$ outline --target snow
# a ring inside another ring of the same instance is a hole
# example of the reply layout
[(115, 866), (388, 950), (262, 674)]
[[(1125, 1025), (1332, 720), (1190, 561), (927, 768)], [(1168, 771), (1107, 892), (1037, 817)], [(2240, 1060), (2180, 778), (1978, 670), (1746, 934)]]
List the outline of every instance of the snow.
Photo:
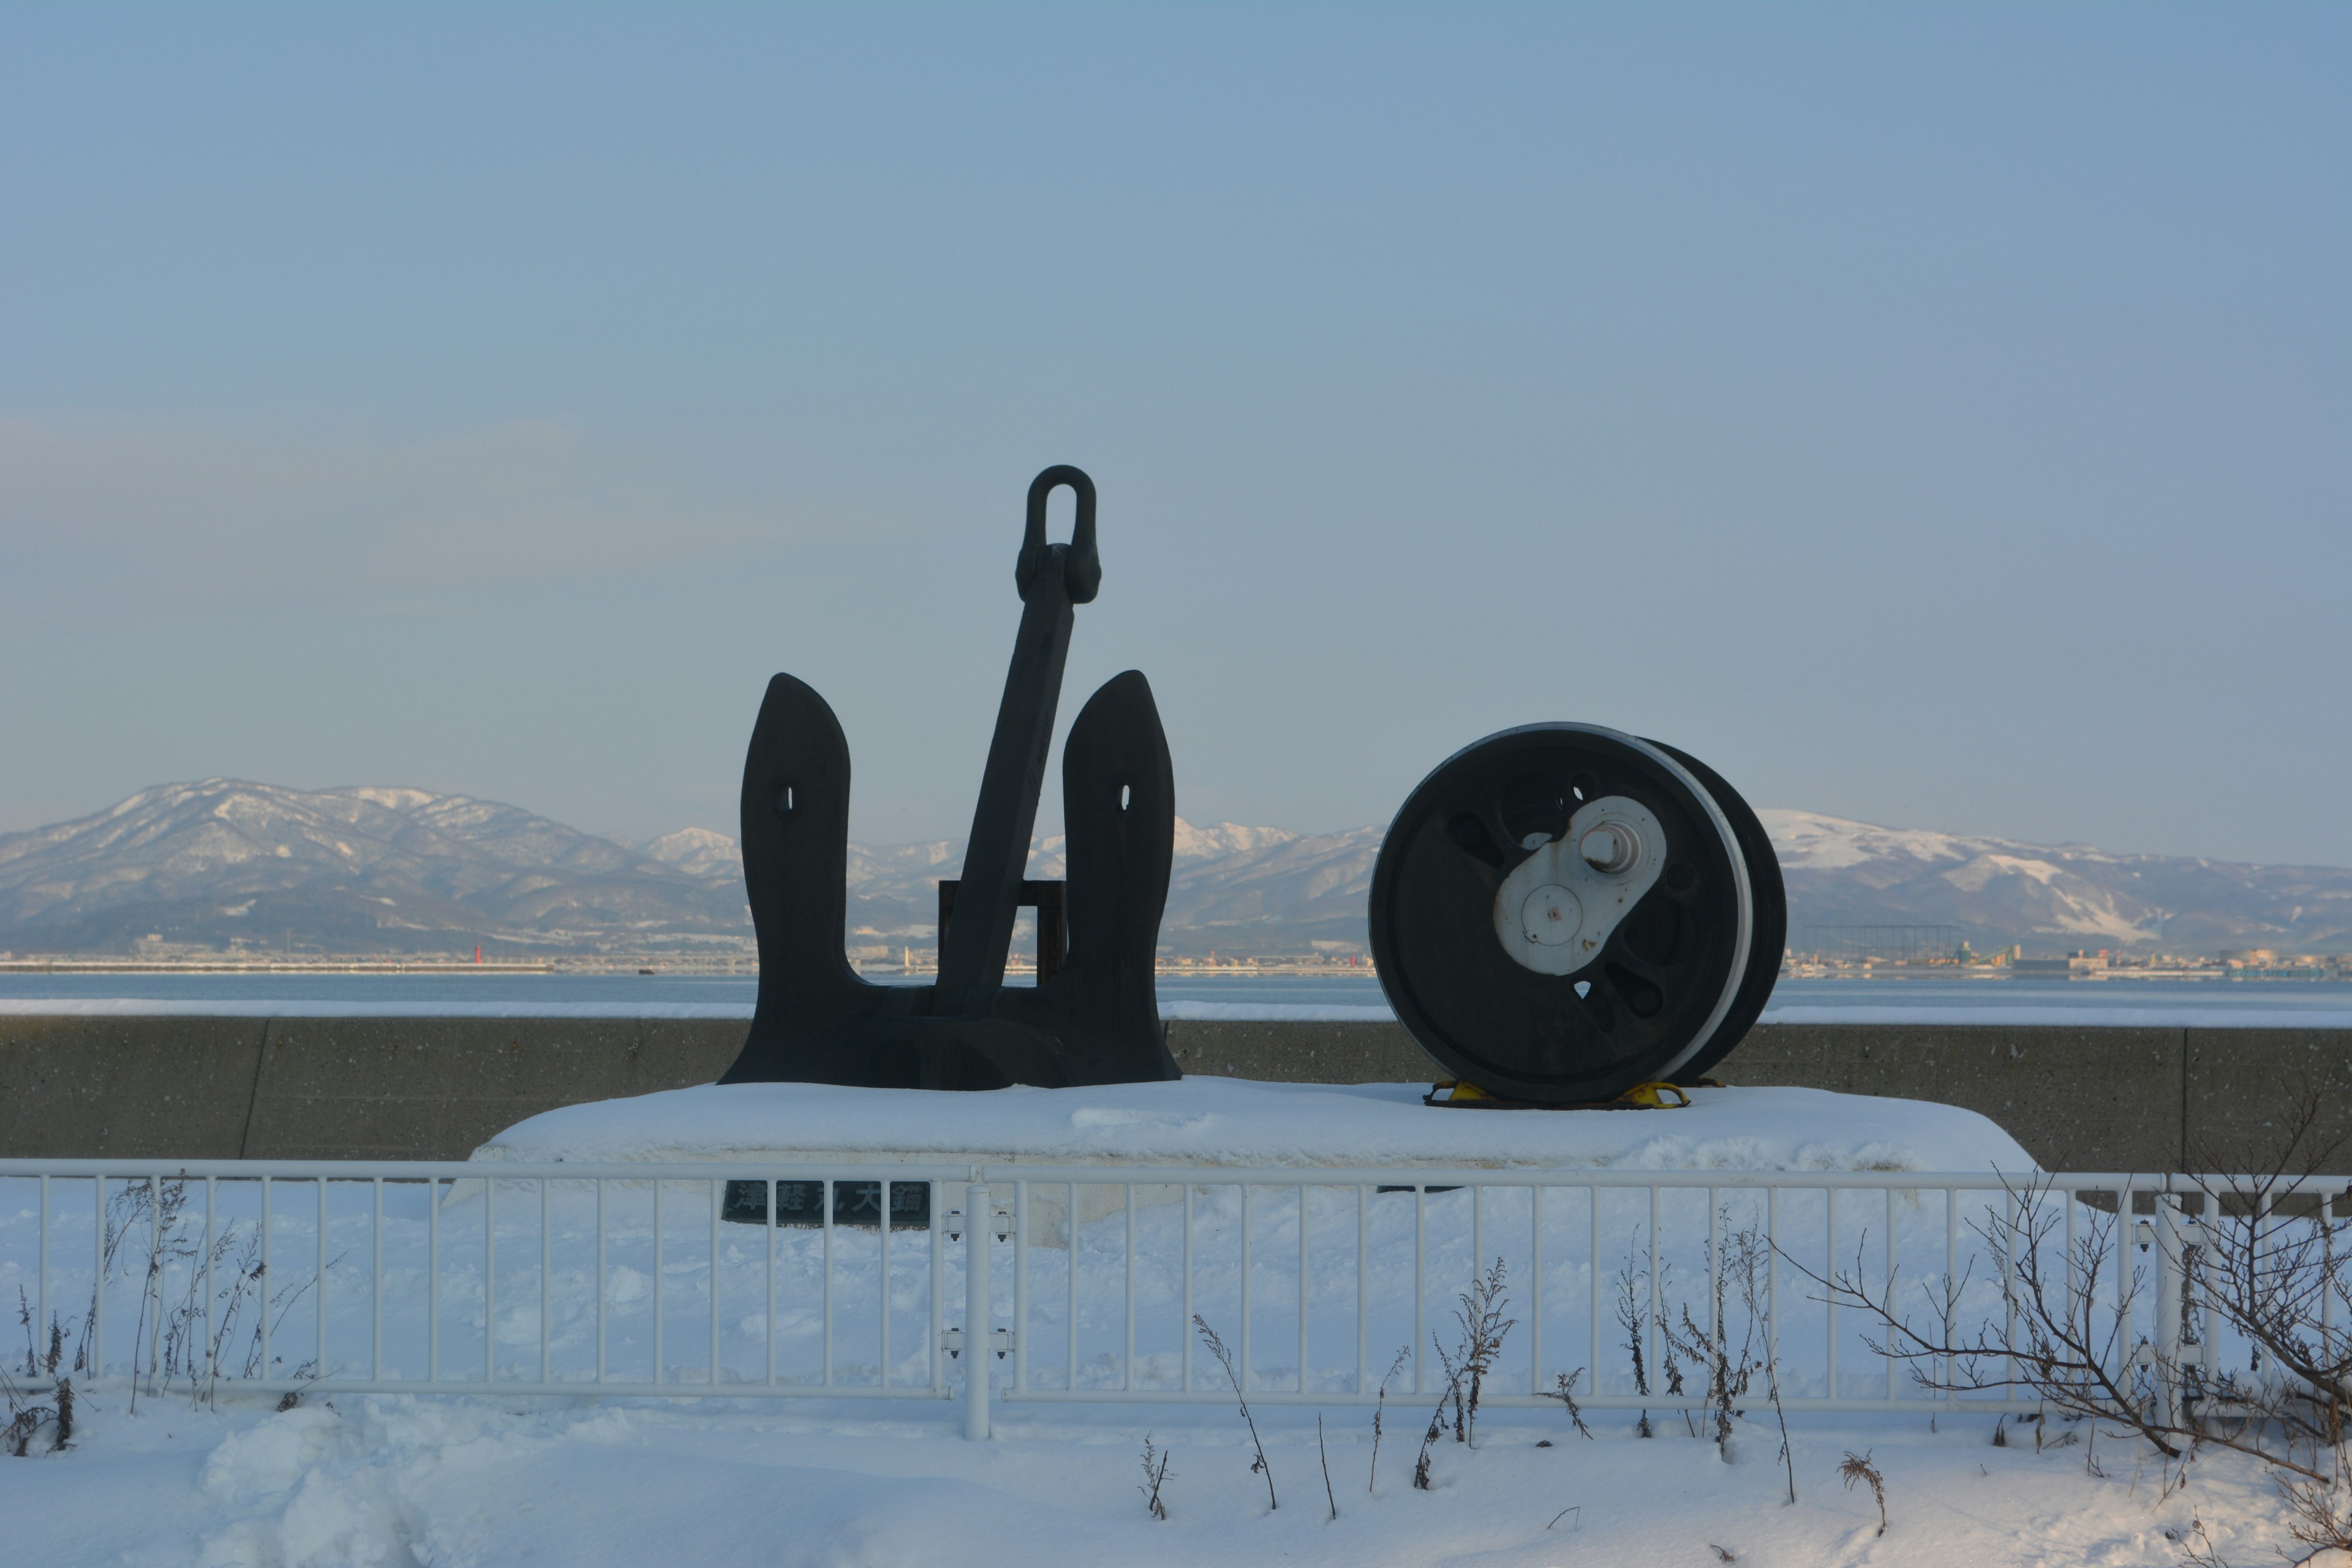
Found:
[(2007, 841), (1969, 839), (1936, 831), (1890, 828), (1822, 814), (1780, 808), (1759, 808), (1757, 813), (1784, 870), (1838, 870), (1874, 860), (1903, 858), (1926, 863), (1947, 859), (1965, 861), (1987, 843), (2011, 847)]
[[(1560, 1414), (1508, 1410), (1482, 1416), (1478, 1446), (1436, 1445), (1428, 1493), (1409, 1486), (1427, 1402), (1393, 1399), (1370, 1490), (1370, 1414), (1328, 1412), (1320, 1453), (1312, 1410), (1255, 1407), (1280, 1507), (1273, 1511), (1234, 1408), (1000, 1409), (992, 1442), (961, 1441), (951, 1407), (812, 1402), (783, 1410), (721, 1401), (646, 1402), (341, 1396), (281, 1413), (236, 1395), (197, 1409), (184, 1397), (143, 1400), (135, 1416), (110, 1393), (83, 1396), (77, 1444), (66, 1453), (0, 1461), (0, 1504), (12, 1563), (171, 1568), (478, 1568), (532, 1561), (590, 1568), (677, 1563), (817, 1568), (953, 1563), (977, 1568), (1125, 1563), (1203, 1568), (1263, 1564), (1574, 1568), (1574, 1564), (1717, 1564), (1716, 1546), (1751, 1568), (1885, 1563), (1914, 1568), (2173, 1567), (2191, 1517), (2205, 1519), (2233, 1562), (2267, 1562), (2288, 1537), (2270, 1489), (2247, 1460), (2216, 1455), (2196, 1464), (2187, 1491), (2163, 1495), (2151, 1467), (2102, 1437), (2093, 1475), (2081, 1440), (2036, 1451), (2029, 1428), (2012, 1424), (1999, 1448), (1987, 1415), (1791, 1417), (1796, 1505), (1790, 1507), (1769, 1411), (1749, 1409), (1725, 1460), (1671, 1417), (1643, 1441), (1627, 1413), (1595, 1414), (1596, 1441), (1577, 1438)], [(1148, 1518), (1136, 1489), (1145, 1433), (1171, 1452), (1164, 1523)], [(1884, 1538), (1868, 1491), (1844, 1489), (1836, 1470), (1847, 1452), (1868, 1454), (1885, 1477), (1889, 1523)], [(1326, 1453), (1339, 1517), (1329, 1521), (1321, 1464)]]
[(525, 1162), (904, 1157), (924, 1161), (1276, 1166), (1528, 1167), (1628, 1170), (2031, 1171), (2031, 1157), (1990, 1120), (1954, 1106), (1788, 1088), (1695, 1089), (1689, 1108), (1658, 1110), (1506, 1111), (1428, 1108), (1424, 1084), (1286, 1085), (1196, 1075), (1175, 1082), (1053, 1089), (1019, 1087), (986, 1092), (862, 1089), (807, 1084), (708, 1085), (556, 1109), (518, 1122), (477, 1150), (474, 1159)]
[[(590, 1568), (674, 1563), (824, 1567), (943, 1563), (1004, 1568), (1113, 1563), (1222, 1568), (1281, 1561), (1342, 1568), (1570, 1568), (1587, 1563), (1745, 1564), (1761, 1568), (1882, 1563), (1913, 1568), (2172, 1567), (2192, 1518), (2234, 1562), (2267, 1562), (2288, 1539), (2275, 1494), (2250, 1461), (2209, 1455), (2168, 1494), (2147, 1457), (2086, 1426), (2055, 1426), (2038, 1452), (2032, 1428), (1975, 1412), (1791, 1415), (1792, 1507), (1769, 1407), (1748, 1400), (1727, 1457), (1663, 1412), (1642, 1439), (1633, 1410), (1591, 1410), (1595, 1440), (1580, 1439), (1559, 1409), (1489, 1405), (1474, 1447), (1439, 1442), (1426, 1494), (1409, 1483), (1433, 1395), (1410, 1394), (1410, 1373), (1394, 1386), (1372, 1475), (1371, 1412), (1359, 1405), (1253, 1405), (1281, 1507), (1274, 1510), (1233, 1405), (995, 1404), (991, 1441), (964, 1441), (961, 1407), (937, 1400), (429, 1396), (312, 1394), (292, 1411), (236, 1391), (211, 1405), (106, 1389), (82, 1395), (74, 1448), (0, 1464), (8, 1562), (160, 1568), (489, 1568), (532, 1560)], [(1269, 1158), (1268, 1136), (1294, 1161), (1391, 1156), (1410, 1125), (1421, 1159), (1573, 1162), (1635, 1168), (1979, 1168), (2015, 1149), (1990, 1122), (1947, 1108), (1786, 1089), (1702, 1090), (1689, 1110), (1569, 1113), (1431, 1110), (1414, 1086), (1262, 1085), (1199, 1078), (1174, 1084), (958, 1094), (766, 1085), (683, 1090), (536, 1117), (500, 1136), (489, 1157), (667, 1158), (811, 1141), (854, 1154), (929, 1141), (1063, 1160)], [(1280, 1268), (1309, 1267), (1277, 1202), (1249, 1217), (1212, 1192), (1194, 1205), (1196, 1284), (1180, 1298), (1161, 1276), (1176, 1209), (1106, 1215), (1053, 1237), (1055, 1215), (1033, 1215), (1032, 1375), (1049, 1390), (1064, 1364), (1061, 1274), (1076, 1268), (1085, 1385), (1119, 1329), (1122, 1277), (1142, 1291), (1133, 1321), (1147, 1386), (1181, 1333), (1176, 1300), (1228, 1327), (1244, 1315), (1230, 1263), (1236, 1221), (1260, 1230), (1257, 1379), (1285, 1387), (1286, 1317), (1297, 1321)], [(827, 1345), (851, 1381), (861, 1375), (876, 1232), (781, 1230), (790, 1344)], [(1486, 1240), (1512, 1251), (1513, 1315), (1545, 1327), (1548, 1364), (1585, 1362), (1583, 1312), (1601, 1265), (1577, 1204), (1549, 1214), (1541, 1310), (1527, 1302), (1524, 1211), (1491, 1193)], [(480, 1193), (453, 1192), (441, 1207), (445, 1366), (479, 1353)], [(1414, 1318), (1395, 1292), (1420, 1242), (1409, 1199), (1372, 1217), (1373, 1378)], [(1783, 1241), (1805, 1258), (1860, 1251), (1896, 1208), (1850, 1203), (1833, 1239), (1796, 1192), (1782, 1202)], [(1790, 1281), (1781, 1352), (1790, 1393), (1823, 1393), (1822, 1313)], [(1686, 1298), (1711, 1225), (1703, 1190), (1664, 1208), (1659, 1255)], [(649, 1276), (620, 1266), (609, 1289), (614, 1365), (645, 1352)], [(1427, 1199), (1433, 1280), (1467, 1273), (1469, 1193)], [(1355, 1226), (1317, 1217), (1316, 1300), (1353, 1302)], [(1931, 1288), (1943, 1263), (1945, 1223), (1932, 1205), (1904, 1218), (1903, 1268)], [(386, 1289), (385, 1355), (414, 1375), (414, 1280)], [(759, 1245), (729, 1226), (727, 1299), (757, 1314)], [(1145, 1435), (1171, 1454), (1164, 1522), (1148, 1518), (1136, 1488)], [(1836, 1475), (1846, 1454), (1868, 1454), (1885, 1477), (1890, 1523)], [(678, 1302), (696, 1300), (691, 1214), (659, 1267)], [(841, 1321), (820, 1332), (804, 1310), (815, 1258), (831, 1258)], [(1840, 1392), (1869, 1396), (1877, 1367), (1842, 1321)], [(892, 1253), (893, 1294), (929, 1300), (925, 1247)], [(336, 1297), (342, 1353), (367, 1343), (372, 1293)], [(1507, 1337), (1495, 1386), (1526, 1395), (1529, 1326)], [(1352, 1331), (1318, 1355), (1313, 1387), (1352, 1386)], [(293, 1203), (279, 1215), (285, 1259), (325, 1251)], [(1603, 1340), (1603, 1363), (1579, 1386), (1627, 1394), (1626, 1357)], [(536, 1336), (509, 1339), (500, 1313), (501, 1376), (530, 1375)], [(594, 1347), (594, 1317), (566, 1320), (557, 1370)], [(616, 1213), (613, 1258), (651, 1263), (631, 1215)], [(363, 1259), (371, 1248), (357, 1211), (338, 1222), (338, 1253)], [(413, 1266), (415, 1216), (402, 1210), (383, 1256)], [(1609, 1225), (1637, 1237), (1650, 1200), (1636, 1191)], [(502, 1252), (501, 1270), (535, 1268), (540, 1247), (530, 1237)], [(553, 1243), (568, 1290), (580, 1249), (568, 1230)], [(499, 1205), (503, 1223), (535, 1223), (533, 1205)], [(499, 1287), (501, 1307), (530, 1298), (520, 1275)], [(1012, 1321), (1012, 1280), (998, 1278), (998, 1321)], [(1978, 1269), (1969, 1311), (1995, 1310)], [(759, 1345), (730, 1331), (730, 1368)], [(280, 1326), (303, 1355), (300, 1310)], [(691, 1342), (700, 1311), (669, 1320)], [(905, 1382), (929, 1378), (919, 1347)], [(1428, 1323), (1451, 1327), (1435, 1295)]]
[(1174, 823), (1173, 857), (1179, 860), (1214, 858), (1234, 855), (1258, 853), (1297, 840), (1301, 835), (1283, 829), (1221, 822), (1204, 826), (1194, 825), (1179, 816)]
[(740, 875), (740, 853), (734, 838), (707, 829), (689, 827), (656, 838), (642, 847), (649, 858), (696, 877), (713, 878)]

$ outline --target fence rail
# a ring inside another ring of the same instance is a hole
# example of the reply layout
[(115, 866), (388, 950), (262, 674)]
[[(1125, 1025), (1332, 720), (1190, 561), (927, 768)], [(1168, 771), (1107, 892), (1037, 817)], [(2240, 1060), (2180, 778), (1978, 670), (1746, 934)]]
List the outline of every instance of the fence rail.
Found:
[[(1565, 1375), (1584, 1409), (1696, 1410), (1708, 1402), (1675, 1338), (1756, 1345), (1790, 1410), (2032, 1410), (2026, 1397), (1930, 1395), (1808, 1276), (1851, 1275), (1973, 1321), (2002, 1317), (2021, 1179), (1993, 1173), (1554, 1171), (836, 1163), (572, 1163), (0, 1161), (0, 1291), (26, 1334), (0, 1363), (16, 1381), (161, 1389), (964, 1400), (967, 1433), (985, 1437), (992, 1403), (1195, 1403), (1232, 1398), (1226, 1370), (1203, 1351), (1195, 1321), (1218, 1331), (1251, 1401), (1337, 1405), (1437, 1394), (1473, 1279), (1497, 1268), (1511, 1331), (1484, 1382), (1486, 1405), (1551, 1406)], [(2219, 1364), (2225, 1337), (2187, 1289), (2198, 1180), (2112, 1173), (2032, 1177), (2064, 1210), (2048, 1242), (2098, 1263), (2085, 1288), (2113, 1319), (2117, 1357), (2191, 1352)], [(2268, 1184), (2269, 1198), (2324, 1206), (2343, 1192), (2341, 1181)]]

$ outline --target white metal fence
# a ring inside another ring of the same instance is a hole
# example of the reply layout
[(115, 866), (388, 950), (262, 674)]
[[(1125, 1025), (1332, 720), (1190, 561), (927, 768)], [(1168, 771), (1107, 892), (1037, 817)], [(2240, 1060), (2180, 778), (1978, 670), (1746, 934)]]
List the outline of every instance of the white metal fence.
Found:
[[(1964, 1324), (2002, 1321), (2016, 1194), (1994, 1173), (1656, 1172), (1020, 1166), (0, 1161), (0, 1301), (24, 1332), (0, 1363), (17, 1382), (289, 1391), (965, 1399), (967, 1432), (985, 1436), (992, 1402), (1192, 1402), (1232, 1398), (1226, 1373), (1202, 1348), (1195, 1319), (1222, 1335), (1252, 1401), (1328, 1405), (1437, 1394), (1472, 1277), (1499, 1265), (1509, 1331), (1482, 1391), (1488, 1405), (1549, 1405), (1564, 1374), (1585, 1409), (1703, 1408), (1707, 1390), (1671, 1342), (1674, 1328), (1769, 1352), (1788, 1409), (2032, 1409), (2029, 1399), (1924, 1394), (1854, 1310), (1840, 1310), (1807, 1276), (1843, 1272)], [(2237, 1352), (2184, 1289), (2186, 1179), (2108, 1173), (2047, 1178), (2063, 1218), (2046, 1239), (2099, 1275), (2084, 1285), (2115, 1326), (2116, 1356), (2222, 1359)]]

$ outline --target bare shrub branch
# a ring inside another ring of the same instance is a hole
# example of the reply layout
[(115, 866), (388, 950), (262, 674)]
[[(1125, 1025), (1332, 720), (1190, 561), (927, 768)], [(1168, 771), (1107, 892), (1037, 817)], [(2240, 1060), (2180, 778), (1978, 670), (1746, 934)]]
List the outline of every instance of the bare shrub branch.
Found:
[[(2114, 1194), (2059, 1192), (2046, 1174), (2005, 1181), (1996, 1201), (1969, 1225), (1999, 1275), (1997, 1313), (1968, 1330), (1956, 1321), (1967, 1277), (1923, 1288), (1923, 1314), (1903, 1310), (1899, 1279), (1871, 1283), (1858, 1246), (1853, 1268), (1818, 1274), (1795, 1257), (1786, 1260), (1820, 1289), (1815, 1299), (1860, 1312), (1874, 1331), (1869, 1348), (1904, 1364), (1928, 1394), (2025, 1394), (2055, 1415), (2089, 1424), (2085, 1470), (2102, 1475), (2095, 1450), (2104, 1425), (2157, 1456), (2162, 1493), (2178, 1489), (2193, 1458), (2207, 1448), (2244, 1454), (2267, 1467), (2305, 1562), (2329, 1551), (2352, 1552), (2352, 1222), (2344, 1215), (2345, 1178), (2323, 1175), (2344, 1142), (2317, 1137), (2327, 1103), (2326, 1088), (2309, 1083), (2285, 1110), (2284, 1149), (2260, 1174), (2168, 1177), (2146, 1222)], [(2223, 1334), (2234, 1336), (2248, 1358), (2243, 1369), (2220, 1365)], [(2151, 1306), (2164, 1332), (2141, 1336), (2134, 1311)], [(2216, 1558), (2209, 1536), (2188, 1550)], [(2035, 1422), (2037, 1450), (2047, 1421)]]

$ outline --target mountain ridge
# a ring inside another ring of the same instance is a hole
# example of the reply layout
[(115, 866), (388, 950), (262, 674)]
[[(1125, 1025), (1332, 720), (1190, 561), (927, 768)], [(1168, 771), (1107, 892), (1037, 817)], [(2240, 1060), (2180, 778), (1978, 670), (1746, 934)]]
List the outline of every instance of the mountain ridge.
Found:
[(2293, 953), (2352, 951), (2352, 868), (2231, 862), (2209, 858), (2119, 854), (2084, 845), (2042, 846), (2007, 838), (1886, 827), (1802, 811), (1767, 808), (1757, 813), (1772, 838), (1789, 891), (1793, 942), (1803, 924), (1949, 923), (1980, 945), (2018, 941), (2065, 947), (2161, 949), (2191, 953), (2259, 946)]
[[(735, 841), (710, 829), (685, 828), (635, 846), (583, 832), (507, 804), (402, 786), (356, 785), (312, 792), (221, 777), (149, 787), (93, 815), (0, 837), (0, 951), (128, 954), (160, 942), (235, 952), (444, 952), (480, 943), (505, 952), (745, 952), (751, 935)], [(2249, 864), (1889, 827), (1799, 810), (1761, 810), (1789, 886), (1793, 942), (1822, 925), (1950, 924), (1982, 949), (2016, 941), (2035, 948), (2352, 950), (2352, 869)], [(1172, 953), (1360, 952), (1370, 877), (1384, 829), (1370, 826), (1328, 834), (1180, 819), (1162, 942)], [(933, 942), (937, 880), (961, 869), (961, 842), (848, 847), (848, 947), (870, 958)], [(1035, 842), (1029, 874), (1062, 876), (1064, 842), (1057, 834)]]

